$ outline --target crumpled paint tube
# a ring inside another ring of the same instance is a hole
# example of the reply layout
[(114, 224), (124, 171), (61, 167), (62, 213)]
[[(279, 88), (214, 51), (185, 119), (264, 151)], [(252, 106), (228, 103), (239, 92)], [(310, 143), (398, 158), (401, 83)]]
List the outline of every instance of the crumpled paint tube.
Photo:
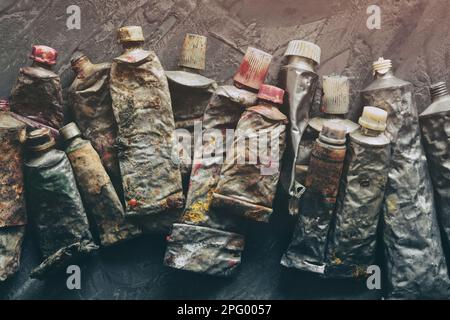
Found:
[(31, 277), (40, 279), (59, 271), (68, 265), (98, 248), (94, 243), (89, 228), (89, 224), (76, 183), (69, 160), (63, 151), (54, 149), (54, 141), (48, 130), (40, 129), (28, 133), (26, 142), (29, 154), (25, 162), (25, 179), (26, 193), (29, 217), (32, 221), (44, 261), (32, 271)]
[(33, 61), (33, 66), (21, 68), (17, 81), (11, 93), (11, 111), (27, 118), (58, 130), (63, 124), (63, 103), (61, 86), (59, 76), (50, 69), (56, 63), (57, 53), (54, 49), (44, 46), (34, 46), (30, 57)]
[(98, 154), (93, 147), (90, 142), (81, 138), (81, 133), (75, 123), (71, 123), (60, 129), (62, 136), (67, 144), (66, 153), (71, 163), (76, 181), (80, 191), (86, 211), (95, 231), (93, 233), (98, 235), (102, 246), (111, 246), (133, 238), (141, 234), (139, 228), (126, 221), (124, 215), (124, 210), (110, 179), (105, 170)]
[(24, 190), (23, 171), (23, 152), (22, 144), (25, 138), (26, 133), (25, 124), (15, 119), (10, 112), (0, 111), (0, 148), (1, 152), (0, 179), (0, 282), (4, 281), (16, 273), (19, 267), (22, 248), (22, 244), (27, 221)]
[(336, 200), (346, 152), (346, 128), (338, 123), (327, 122), (323, 127), (322, 131), (313, 148), (305, 184), (307, 189), (300, 202), (300, 212), (293, 238), (281, 261), (282, 266), (325, 275), (325, 258), (328, 235), (334, 215)]
[(361, 92), (364, 103), (382, 108), (388, 112), (387, 128), (386, 133), (391, 140), (392, 150), (392, 156), (384, 205), (384, 228), (383, 235), (387, 264), (387, 278), (389, 297), (405, 299), (422, 298), (448, 298), (450, 294), (450, 282), (448, 275), (434, 203), (433, 192), (424, 152), (421, 143), (417, 111), (413, 97), (413, 89), (412, 84), (397, 78), (393, 74), (391, 61), (380, 58), (374, 65), (375, 81)]
[(179, 223), (175, 224), (169, 237), (164, 262), (167, 266), (178, 269), (218, 276), (231, 276), (235, 274), (240, 263), (242, 252), (244, 248), (244, 237), (240, 234), (242, 230), (242, 218), (235, 216), (226, 215), (211, 208), (212, 195), (219, 180), (221, 167), (226, 155), (228, 143), (232, 142), (232, 135), (227, 138), (227, 130), (235, 129), (242, 114), (246, 108), (255, 105), (257, 98), (256, 94), (243, 88), (247, 88), (253, 91), (257, 91), (265, 79), (272, 56), (262, 51), (253, 48), (249, 48), (234, 79), (236, 86), (220, 86), (213, 95), (204, 113), (202, 121), (202, 140), (194, 150), (194, 162), (191, 174), (186, 206), (184, 213)]
[(286, 127), (289, 119), (279, 110), (279, 106), (283, 104), (284, 90), (268, 85), (262, 85), (259, 92), (257, 105), (247, 108), (238, 123), (231, 148), (232, 152), (228, 151), (226, 159), (221, 170), (219, 182), (213, 196), (212, 207), (226, 214), (236, 214), (254, 221), (268, 222), (273, 211), (272, 206), (278, 184), (280, 172), (280, 163), (285, 149)]
[(347, 155), (336, 208), (336, 222), (330, 233), (328, 242), (327, 255), (326, 277), (337, 278), (366, 278), (368, 267), (375, 264), (377, 239), (377, 233), (388, 175), (391, 150), (390, 141), (383, 133), (386, 127), (387, 112), (381, 109), (373, 107), (365, 107), (359, 122), (362, 126), (360, 130), (350, 133)]
[(114, 59), (111, 69), (111, 91), (114, 113), (118, 126), (117, 147), (126, 205), (126, 215), (136, 217), (145, 225), (148, 232), (167, 232), (173, 222), (179, 218), (184, 201), (175, 134), (175, 127), (167, 79), (161, 64), (154, 52), (142, 49), (144, 39), (141, 27), (124, 27), (119, 29), (119, 39), (125, 50), (122, 55)]
[(111, 64), (107, 63), (93, 64), (85, 54), (76, 54), (71, 61), (72, 68), (76, 74), (76, 77), (69, 89), (69, 106), (75, 122), (81, 131), (83, 136), (91, 142), (93, 147), (97, 151), (106, 170), (120, 198), (122, 198), (123, 191), (120, 171), (115, 144), (117, 133), (117, 125), (113, 114), (109, 83)]
[(194, 141), (194, 124), (201, 121), (205, 109), (211, 97), (217, 86), (215, 81), (197, 73), (205, 69), (206, 49), (207, 38), (196, 34), (187, 34), (184, 41), (179, 64), (181, 70), (175, 71), (166, 71), (172, 101), (172, 105), (175, 121), (177, 137), (180, 146), (179, 153), (181, 163), (180, 167), (182, 175), (184, 193), (187, 194), (190, 174), (192, 169)]
[(287, 102), (289, 109), (289, 130), (286, 153), (284, 157), (282, 175), (281, 180), (290, 197), (289, 210), (290, 214), (295, 215), (298, 213), (298, 202), (304, 191), (303, 181), (300, 181), (297, 172), (297, 164), (299, 159), (300, 149), (300, 143), (308, 123), (311, 109), (317, 88), (319, 84), (319, 77), (315, 70), (320, 63), (321, 48), (316, 45), (309, 42), (298, 40), (293, 40), (289, 42), (285, 56), (288, 57), (287, 65), (281, 68), (281, 83), (287, 94)]
[(425, 150), (429, 164), (431, 178), (434, 186), (436, 205), (438, 213), (438, 217), (445, 233), (447, 244), (450, 245), (450, 149), (450, 97), (445, 81), (432, 85), (430, 90), (433, 103), (421, 114), (419, 118)]
[[(331, 122), (339, 123), (346, 127), (347, 134), (356, 131), (360, 126), (349, 119), (345, 119), (345, 115), (349, 112), (350, 104), (350, 87), (348, 78), (344, 76), (333, 75), (323, 77), (323, 97), (321, 107), (321, 115), (313, 118), (309, 119), (308, 123), (300, 143), (298, 156), (296, 164), (298, 181), (304, 184), (313, 146), (321, 131), (324, 123)], [(291, 207), (295, 209), (295, 204)]]

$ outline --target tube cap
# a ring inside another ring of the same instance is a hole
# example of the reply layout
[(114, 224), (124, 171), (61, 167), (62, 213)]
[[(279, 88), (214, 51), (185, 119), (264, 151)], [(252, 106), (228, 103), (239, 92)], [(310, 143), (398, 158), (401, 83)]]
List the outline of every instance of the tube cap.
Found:
[(267, 75), (272, 58), (272, 55), (260, 50), (255, 48), (249, 47), (235, 76), (234, 77), (234, 82), (240, 85), (253, 89), (258, 90), (263, 83)]
[(33, 45), (32, 48), (32, 52), (29, 58), (36, 62), (42, 63), (48, 65), (55, 65), (56, 63), (57, 58), (58, 54), (56, 50), (50, 47), (42, 45)]
[(179, 63), (179, 67), (185, 67), (200, 70), (205, 70), (206, 58), (206, 52), (207, 38), (204, 36), (193, 34), (188, 33), (185, 37), (182, 48)]
[(373, 72), (374, 74), (378, 73), (383, 75), (385, 74), (392, 69), (392, 62), (391, 60), (387, 60), (382, 57), (381, 56), (378, 60), (373, 63)]
[(322, 112), (329, 114), (345, 114), (349, 112), (350, 98), (350, 90), (348, 78), (344, 76), (339, 76), (334, 75), (330, 76), (323, 76), (323, 90), (324, 94), (322, 108)]
[(43, 151), (51, 148), (55, 145), (55, 141), (51, 134), (50, 135), (50, 130), (46, 128), (40, 128), (42, 129), (37, 129), (32, 131), (27, 134), (26, 143), (26, 147), (31, 151)]
[(315, 44), (307, 41), (299, 40), (293, 40), (289, 42), (289, 43), (286, 51), (284, 55), (287, 56), (297, 56), (307, 58), (313, 60), (316, 64), (320, 65), (321, 52), (321, 48)]
[(0, 100), (0, 111), (10, 111), (10, 104), (8, 99), (3, 98), (1, 99)]
[(81, 133), (77, 125), (73, 122), (71, 122), (63, 127), (59, 130), (61, 135), (64, 140), (64, 141), (68, 141), (74, 138), (82, 136), (81, 135)]
[(145, 39), (143, 35), (143, 31), (141, 26), (125, 26), (127, 27), (122, 27), (118, 29), (118, 39), (119, 43), (136, 42), (141, 42), (145, 41)]
[(383, 132), (386, 128), (387, 119), (388, 113), (384, 110), (380, 108), (369, 106), (365, 106), (362, 115), (359, 119), (359, 124), (363, 127), (372, 130)]
[(439, 98), (438, 97), (444, 96), (449, 94), (446, 82), (439, 82), (434, 84), (433, 83), (430, 87), (430, 91), (431, 97), (433, 99)]
[(283, 89), (273, 86), (265, 84), (262, 84), (259, 90), (258, 96), (257, 94), (258, 99), (264, 100), (275, 103), (276, 104), (283, 104), (285, 91)]
[(329, 122), (324, 124), (321, 132), (319, 136), (319, 139), (324, 142), (336, 145), (341, 145), (345, 144), (346, 140), (346, 134), (347, 132), (345, 127), (341, 124), (332, 122)]

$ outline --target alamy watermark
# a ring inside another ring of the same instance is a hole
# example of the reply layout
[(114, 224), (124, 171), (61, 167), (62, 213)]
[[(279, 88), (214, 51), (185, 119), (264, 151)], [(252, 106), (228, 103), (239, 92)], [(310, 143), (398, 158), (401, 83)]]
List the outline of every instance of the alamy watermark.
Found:
[(81, 290), (81, 270), (79, 266), (77, 265), (71, 265), (67, 267), (66, 272), (69, 275), (66, 281), (66, 285), (69, 290)]
[(381, 29), (381, 8), (377, 5), (371, 5), (367, 8), (366, 12), (369, 16), (366, 22), (366, 25), (369, 30), (380, 29)]
[(366, 272), (368, 276), (366, 283), (368, 289), (371, 290), (380, 290), (381, 288), (381, 268), (376, 265), (372, 265), (368, 267)]
[(66, 12), (68, 16), (66, 21), (66, 25), (68, 30), (74, 30), (72, 29), (80, 30), (81, 28), (81, 10), (79, 6), (75, 5), (69, 5), (71, 6), (67, 7)]

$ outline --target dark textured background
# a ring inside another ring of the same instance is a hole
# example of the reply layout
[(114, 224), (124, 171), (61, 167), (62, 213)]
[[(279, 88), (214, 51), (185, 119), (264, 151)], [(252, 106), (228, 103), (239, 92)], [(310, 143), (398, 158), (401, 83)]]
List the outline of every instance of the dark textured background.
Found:
[[(335, 1), (323, 0), (171, 0), (164, 1), (144, 0), (0, 0), (0, 96), (8, 96), (21, 65), (29, 64), (28, 55), (32, 44), (48, 44), (60, 52), (58, 68), (65, 88), (69, 85), (73, 76), (69, 67), (70, 56), (77, 50), (84, 51), (95, 62), (109, 61), (120, 52), (115, 35), (117, 27), (136, 24), (143, 25), (148, 47), (156, 51), (166, 69), (176, 69), (179, 50), (185, 33), (190, 32), (208, 36), (207, 67), (205, 74), (221, 83), (230, 82), (247, 46), (254, 46), (273, 54), (275, 58), (267, 81), (275, 83), (286, 45), (290, 39), (303, 39), (315, 42), (322, 48), (321, 74), (337, 73), (349, 76), (352, 82), (353, 101), (351, 116), (356, 118), (360, 111), (358, 91), (371, 81), (371, 62), (381, 56), (392, 59), (399, 76), (412, 82), (415, 86), (419, 112), (429, 104), (428, 86), (432, 81), (449, 80), (450, 56), (450, 0), (398, 0), (394, 1), (356, 0)], [(293, 223), (285, 213), (285, 199), (278, 198), (276, 215), (270, 225), (251, 227), (247, 237), (247, 246), (240, 275), (234, 280), (217, 279), (170, 270), (161, 265), (164, 252), (164, 238), (145, 236), (121, 246), (103, 252), (82, 263), (82, 291), (67, 291), (64, 277), (41, 282), (28, 279), (27, 274), (39, 260), (31, 233), (26, 236), (22, 268), (17, 275), (0, 286), (0, 298), (16, 299), (23, 298), (154, 299), (222, 298), (229, 299), (375, 298), (381, 293), (364, 291), (364, 285), (345, 281), (324, 281), (308, 275), (283, 271), (279, 265), (279, 260), (289, 241)], [(72, 4), (80, 5), (82, 12), (81, 30), (66, 30), (66, 7)], [(371, 4), (378, 4), (382, 10), (382, 30), (368, 30), (366, 8)]]

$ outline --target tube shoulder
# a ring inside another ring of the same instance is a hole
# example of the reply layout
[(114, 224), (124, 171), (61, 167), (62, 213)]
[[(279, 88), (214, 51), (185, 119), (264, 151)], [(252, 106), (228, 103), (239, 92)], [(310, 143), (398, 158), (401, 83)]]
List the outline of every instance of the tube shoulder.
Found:
[(362, 90), (363, 92), (370, 91), (374, 91), (382, 89), (397, 87), (412, 86), (410, 82), (400, 79), (394, 76), (391, 76), (393, 77), (375, 79), (369, 86)]
[(338, 123), (346, 127), (347, 134), (354, 132), (359, 129), (360, 126), (352, 121), (348, 119), (338, 119), (340, 118), (330, 119), (318, 117), (316, 117), (311, 119), (308, 123), (308, 125), (316, 131), (321, 132), (324, 125), (325, 124), (329, 122)]
[(390, 141), (388, 137), (383, 133), (378, 136), (375, 137), (362, 134), (360, 130), (350, 133), (351, 142), (352, 141), (353, 141), (359, 144), (364, 145), (378, 147), (382, 147), (390, 144)]
[(256, 104), (257, 100), (257, 94), (244, 89), (240, 89), (234, 86), (225, 85), (223, 86), (219, 86), (215, 93), (216, 95), (221, 96), (227, 98), (236, 103), (240, 104), (244, 106), (251, 106)]
[(419, 117), (421, 118), (428, 117), (438, 114), (442, 113), (443, 114), (450, 114), (450, 96), (437, 101), (433, 103), (421, 113)]
[(137, 49), (125, 53), (118, 57), (114, 58), (114, 61), (119, 63), (132, 64), (136, 64), (144, 62), (148, 59), (151, 59), (151, 56), (155, 54), (151, 51), (141, 49)]
[(58, 75), (52, 71), (39, 67), (24, 67), (20, 69), (20, 73), (22, 74), (33, 78), (48, 79), (58, 78)]
[(217, 85), (215, 80), (208, 78), (202, 75), (184, 71), (166, 71), (166, 75), (168, 80), (179, 85), (201, 89), (216, 89)]
[(54, 149), (38, 157), (34, 158), (27, 159), (25, 162), (25, 165), (30, 168), (38, 168), (36, 169), (42, 168), (46, 168), (51, 167), (62, 161), (66, 158), (66, 156), (64, 152), (59, 150)]

